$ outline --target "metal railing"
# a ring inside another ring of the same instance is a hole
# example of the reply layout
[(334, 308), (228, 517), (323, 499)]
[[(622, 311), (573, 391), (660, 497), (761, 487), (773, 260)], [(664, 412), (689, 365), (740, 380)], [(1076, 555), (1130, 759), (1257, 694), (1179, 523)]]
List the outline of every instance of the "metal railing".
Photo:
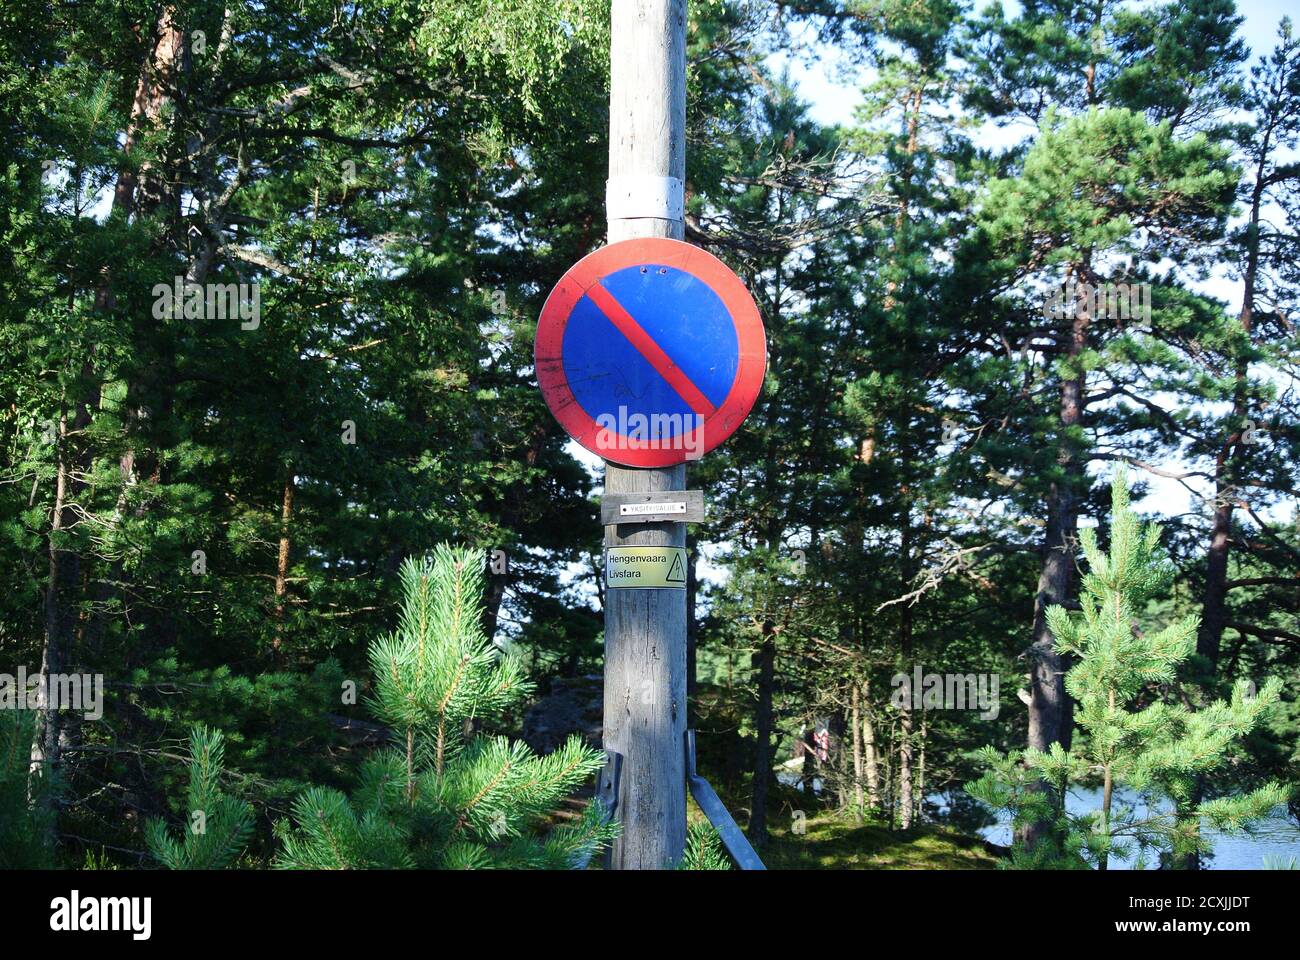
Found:
[(687, 780), (691, 795), (714, 827), (728, 852), (741, 870), (762, 870), (766, 869), (755, 850), (733, 819), (712, 787), (697, 773), (695, 731), (688, 729), (685, 733), (685, 752)]

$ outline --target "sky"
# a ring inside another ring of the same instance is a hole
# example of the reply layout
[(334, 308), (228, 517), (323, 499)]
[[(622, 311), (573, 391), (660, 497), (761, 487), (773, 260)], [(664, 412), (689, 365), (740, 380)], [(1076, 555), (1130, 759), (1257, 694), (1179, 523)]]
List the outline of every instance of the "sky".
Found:
[[(791, 82), (811, 107), (811, 116), (821, 124), (847, 124), (853, 122), (853, 111), (860, 99), (858, 91), (866, 74), (853, 69), (832, 47), (820, 46), (812, 49), (812, 56), (792, 56), (782, 53), (769, 58), (768, 64), (778, 72), (784, 67), (788, 67)], [(1272, 50), (1276, 41), (1278, 24), (1283, 16), (1290, 15), (1293, 21), (1300, 19), (1300, 10), (1293, 0), (1238, 0), (1238, 12), (1246, 18), (1237, 31), (1252, 51), (1251, 62)], [(1017, 2), (1008, 2), (1003, 5), (1009, 17), (1020, 8)], [(985, 0), (976, 0), (976, 9), (984, 9)], [(1148, 6), (1139, 2), (1135, 7)]]

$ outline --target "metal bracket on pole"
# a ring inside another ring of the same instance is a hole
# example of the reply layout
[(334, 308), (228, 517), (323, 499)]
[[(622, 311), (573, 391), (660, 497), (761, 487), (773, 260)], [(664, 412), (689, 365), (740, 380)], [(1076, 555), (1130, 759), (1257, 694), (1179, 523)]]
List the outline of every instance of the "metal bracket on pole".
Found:
[(641, 219), (646, 218), (681, 221), (684, 216), (684, 184), (680, 178), (648, 175), (624, 175), (611, 176), (606, 183), (606, 198), (607, 220)]
[(602, 803), (605, 821), (609, 822), (615, 820), (621, 783), (622, 755), (616, 751), (606, 749), (606, 766), (600, 771), (596, 787), (595, 797)]
[[(606, 750), (606, 764), (598, 774), (593, 802), (601, 804), (601, 820), (606, 824), (614, 819), (618, 803), (622, 762), (622, 755), (612, 750)], [(571, 868), (579, 870), (587, 869), (596, 851), (588, 847), (576, 854), (571, 862)]]
[(688, 729), (685, 733), (685, 754), (688, 783), (691, 795), (717, 831), (724, 845), (741, 870), (766, 870), (765, 866), (754, 849), (729, 813), (712, 787), (697, 773), (696, 764), (695, 731)]

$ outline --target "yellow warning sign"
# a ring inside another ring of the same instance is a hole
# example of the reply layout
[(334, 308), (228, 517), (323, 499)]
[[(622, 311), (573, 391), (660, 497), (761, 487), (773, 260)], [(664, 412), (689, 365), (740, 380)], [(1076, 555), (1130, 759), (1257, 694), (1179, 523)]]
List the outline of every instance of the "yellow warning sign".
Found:
[(607, 588), (669, 588), (686, 589), (686, 549), (678, 547), (611, 547), (606, 550), (605, 580)]

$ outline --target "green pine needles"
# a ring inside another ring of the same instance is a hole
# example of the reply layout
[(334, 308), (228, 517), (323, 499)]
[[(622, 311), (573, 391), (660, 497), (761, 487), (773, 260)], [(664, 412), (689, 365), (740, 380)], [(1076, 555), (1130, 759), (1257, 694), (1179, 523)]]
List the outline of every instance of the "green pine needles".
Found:
[(30, 758), (35, 729), (35, 712), (27, 710), (3, 709), (0, 713), (0, 869), (42, 869), (54, 866), (50, 841), (53, 822), (53, 815), (46, 801), (47, 794), (52, 788), (49, 776), (29, 776)]
[(582, 866), (613, 837), (615, 828), (605, 822), (599, 802), (589, 804), (584, 815), (545, 831), (538, 828), (555, 817), (561, 801), (603, 766), (604, 756), (574, 736), (548, 756), (537, 756), (523, 743), (477, 731), (491, 726), (533, 689), (515, 658), (500, 654), (485, 635), (481, 616), (484, 558), (480, 551), (443, 546), (424, 560), (407, 559), (401, 570), (403, 605), (397, 631), (373, 641), (368, 652), (376, 683), (368, 703), (376, 716), (393, 730), (395, 745), (378, 752), (362, 765), (359, 787), (349, 797), (336, 790), (318, 787), (305, 791), (293, 805), (293, 824), (280, 822), (275, 831), (283, 846), (275, 864), (285, 868), (332, 869), (365, 868), (564, 868)]
[[(1080, 616), (1055, 605), (1045, 613), (1059, 651), (1071, 655), (1074, 664), (1066, 674), (1066, 688), (1077, 703), (1074, 718), (1079, 728), (1070, 751), (1055, 743), (1048, 754), (1030, 750), (1004, 755), (988, 746), (980, 753), (989, 771), (966, 790), (991, 807), (1009, 812), (1016, 829), (1031, 823), (1047, 824), (1050, 841), (1013, 850), (1012, 866), (1091, 866), (1105, 869), (1111, 857), (1134, 857), (1135, 866), (1144, 866), (1154, 850), (1176, 864), (1209, 849), (1200, 829), (1203, 823), (1219, 830), (1240, 830), (1287, 800), (1287, 790), (1273, 782), (1247, 793), (1204, 801), (1199, 797), (1204, 776), (1227, 762), (1231, 748), (1257, 725), (1263, 712), (1280, 697), (1281, 680), (1271, 679), (1252, 697), (1246, 681), (1237, 684), (1229, 701), (1217, 701), (1198, 709), (1162, 696), (1180, 665), (1195, 652), (1198, 618), (1187, 616), (1149, 634), (1138, 628), (1137, 619), (1172, 580), (1172, 568), (1159, 546), (1160, 526), (1142, 523), (1130, 506), (1126, 474), (1120, 470), (1113, 480), (1110, 552), (1102, 554), (1093, 528), (1079, 532), (1089, 569), (1083, 580)], [(1063, 801), (1070, 784), (1100, 776), (1101, 808), (1078, 815), (1067, 812)], [(1121, 802), (1121, 794), (1140, 803)]]
[(706, 821), (697, 821), (689, 824), (682, 860), (676, 869), (687, 871), (728, 871), (732, 869), (731, 861), (726, 852), (720, 837), (714, 827)]
[(192, 728), (189, 749), (189, 784), (186, 799), (186, 822), (180, 842), (171, 835), (162, 819), (152, 820), (145, 825), (145, 839), (152, 857), (167, 869), (219, 869), (227, 867), (241, 854), (253, 831), (253, 814), (251, 805), (221, 791), (220, 782), (224, 772), (224, 735), (199, 724)]

